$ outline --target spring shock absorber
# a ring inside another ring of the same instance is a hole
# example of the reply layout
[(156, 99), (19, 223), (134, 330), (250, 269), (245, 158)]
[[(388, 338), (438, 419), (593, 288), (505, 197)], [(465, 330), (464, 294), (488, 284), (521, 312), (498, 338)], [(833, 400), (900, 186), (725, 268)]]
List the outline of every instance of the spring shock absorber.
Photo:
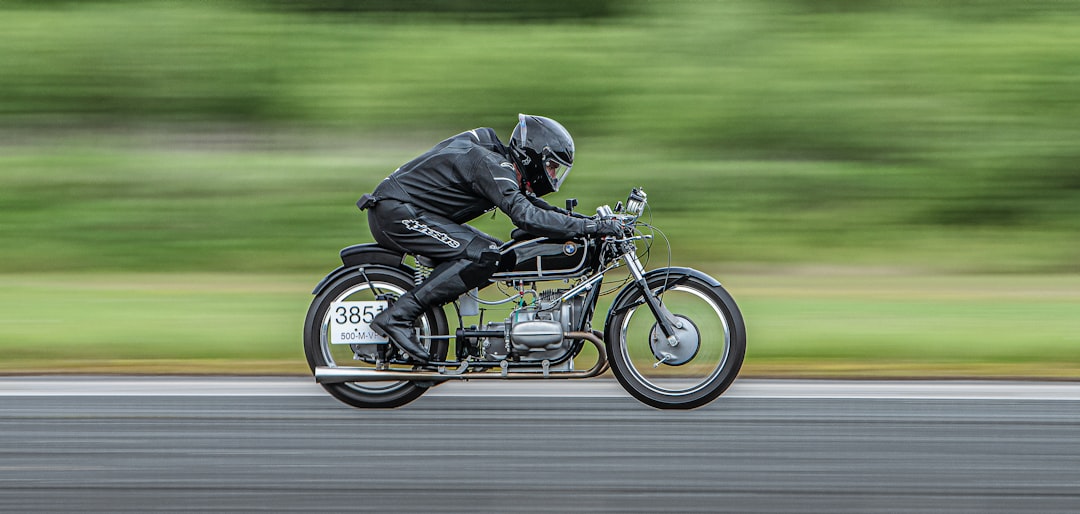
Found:
[(433, 268), (428, 266), (417, 259), (415, 268), (414, 269), (414, 285), (419, 286), (422, 282), (428, 278), (433, 270)]

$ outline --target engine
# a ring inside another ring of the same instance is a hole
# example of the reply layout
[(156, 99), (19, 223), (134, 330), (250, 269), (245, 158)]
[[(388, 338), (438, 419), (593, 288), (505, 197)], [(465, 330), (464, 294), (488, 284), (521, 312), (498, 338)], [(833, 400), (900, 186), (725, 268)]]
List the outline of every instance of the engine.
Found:
[(563, 301), (559, 300), (564, 290), (549, 290), (540, 293), (534, 305), (519, 307), (504, 322), (490, 322), (479, 329), (488, 332), (498, 332), (509, 336), (477, 338), (472, 344), (472, 354), (479, 359), (491, 361), (509, 360), (538, 362), (562, 360), (578, 344), (573, 340), (564, 340), (563, 333), (574, 330), (583, 313), (584, 299), (579, 296)]

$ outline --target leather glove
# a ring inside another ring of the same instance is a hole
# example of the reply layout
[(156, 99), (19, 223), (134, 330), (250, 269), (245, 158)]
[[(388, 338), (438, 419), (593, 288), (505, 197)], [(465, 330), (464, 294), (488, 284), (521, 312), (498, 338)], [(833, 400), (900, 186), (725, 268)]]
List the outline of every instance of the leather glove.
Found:
[(614, 220), (597, 220), (589, 224), (592, 226), (591, 234), (602, 236), (613, 236), (620, 237), (624, 235), (625, 229), (621, 222)]

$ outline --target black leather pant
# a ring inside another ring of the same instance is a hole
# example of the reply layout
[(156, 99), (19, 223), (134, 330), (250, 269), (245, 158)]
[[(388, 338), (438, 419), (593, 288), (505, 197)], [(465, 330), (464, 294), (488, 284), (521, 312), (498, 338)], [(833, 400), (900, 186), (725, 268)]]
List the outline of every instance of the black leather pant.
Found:
[(485, 285), (498, 268), (500, 241), (470, 226), (457, 223), (441, 215), (422, 211), (411, 205), (393, 199), (381, 199), (368, 212), (369, 227), (376, 241), (384, 247), (405, 253), (424, 256), (438, 263), (429, 278), (413, 292), (425, 307), (449, 302), (472, 288)]

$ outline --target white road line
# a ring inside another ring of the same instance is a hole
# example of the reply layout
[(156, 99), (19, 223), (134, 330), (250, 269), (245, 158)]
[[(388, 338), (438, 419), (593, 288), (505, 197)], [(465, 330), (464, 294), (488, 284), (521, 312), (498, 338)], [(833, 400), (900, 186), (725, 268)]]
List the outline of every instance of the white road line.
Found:
[(91, 377), (42, 376), (38, 377), (0, 377), (0, 397), (31, 396), (76, 396), (80, 397), (97, 396), (258, 396), (314, 396), (327, 394), (312, 379), (297, 377), (117, 377), (110, 376)]
[[(778, 398), (894, 399), (1057, 400), (1080, 401), (1080, 382), (944, 381), (893, 381), (769, 380), (741, 379), (723, 397), (728, 398)], [(0, 397), (51, 397), (71, 396), (88, 397), (141, 396), (183, 397), (196, 396), (237, 396), (272, 397), (323, 396), (327, 394), (309, 377), (190, 377), (36, 376), (32, 377), (0, 377)], [(582, 381), (495, 381), (453, 382), (438, 387), (429, 392), (429, 396), (470, 397), (492, 396), (499, 397), (582, 397), (587, 398), (630, 397), (616, 381), (607, 378)]]

